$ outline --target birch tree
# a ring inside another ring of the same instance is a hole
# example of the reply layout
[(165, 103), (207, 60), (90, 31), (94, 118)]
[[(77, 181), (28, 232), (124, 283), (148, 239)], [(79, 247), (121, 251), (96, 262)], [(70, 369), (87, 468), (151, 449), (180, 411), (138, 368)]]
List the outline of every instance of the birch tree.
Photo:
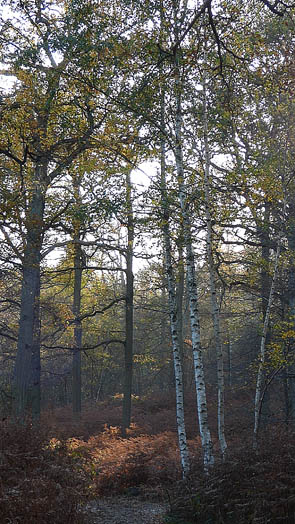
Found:
[(266, 341), (267, 333), (269, 325), (271, 309), (273, 299), (279, 264), (279, 260), (281, 248), (282, 237), (280, 232), (278, 240), (274, 263), (274, 267), (272, 281), (270, 289), (267, 307), (265, 316), (264, 321), (260, 347), (259, 359), (259, 363), (257, 375), (256, 388), (255, 394), (254, 417), (253, 447), (256, 450), (258, 446), (258, 434), (260, 422), (261, 409), (263, 398), (262, 394), (263, 386), (263, 379), (264, 369), (266, 350)]
[[(176, 295), (176, 287), (175, 278), (172, 260), (172, 252), (170, 228), (169, 225), (170, 219), (169, 198), (168, 200), (166, 181), (166, 155), (165, 140), (162, 135), (161, 142), (161, 177), (160, 181), (161, 201), (161, 214), (162, 212), (161, 227), (163, 236), (165, 268), (167, 281), (170, 325), (172, 343), (176, 393), (176, 412), (177, 420), (178, 440), (181, 459), (183, 478), (187, 477), (190, 469), (190, 463), (187, 442), (184, 414), (183, 375), (180, 342), (179, 317), (180, 313), (178, 308), (180, 302)], [(164, 90), (162, 87), (161, 102), (161, 126), (163, 133), (165, 129), (165, 120), (164, 115), (165, 97)]]
[[(174, 151), (176, 170), (178, 182), (178, 193), (182, 219), (183, 223), (183, 235), (186, 252), (186, 259), (187, 273), (192, 341), (197, 399), (198, 414), (200, 433), (204, 455), (204, 466), (206, 471), (214, 462), (212, 441), (208, 422), (208, 417), (206, 393), (204, 370), (202, 354), (200, 331), (200, 322), (198, 304), (198, 295), (195, 266), (195, 260), (192, 242), (191, 225), (184, 171), (182, 133), (183, 128), (182, 107), (182, 97), (183, 87), (181, 73), (181, 58), (178, 46), (175, 51), (173, 64), (175, 81), (174, 88), (175, 118), (174, 137)], [(180, 37), (178, 23), (179, 25), (176, 6), (174, 5), (173, 13), (174, 15), (174, 36), (175, 42), (179, 42)]]
[[(217, 294), (217, 275), (214, 261), (213, 248), (212, 208), (210, 193), (210, 153), (208, 135), (208, 118), (207, 95), (206, 75), (204, 71), (202, 84), (203, 86), (203, 108), (204, 130), (204, 142), (205, 164), (204, 170), (205, 200), (206, 234), (206, 245), (207, 259), (209, 270), (211, 301), (211, 310), (216, 351), (217, 367), (218, 403), (218, 432), (219, 442), (222, 456), (224, 459), (226, 453), (227, 445), (225, 437), (224, 414), (224, 370), (223, 349), (220, 332), (220, 315)], [(207, 51), (205, 51), (204, 62), (204, 68), (207, 61)]]

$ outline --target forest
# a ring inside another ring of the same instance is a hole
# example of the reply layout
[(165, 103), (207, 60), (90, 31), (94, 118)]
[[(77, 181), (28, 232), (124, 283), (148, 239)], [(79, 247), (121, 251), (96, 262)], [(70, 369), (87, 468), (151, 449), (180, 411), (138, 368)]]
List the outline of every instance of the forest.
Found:
[(173, 524), (295, 523), (295, 34), (295, 3), (289, 0), (0, 0), (0, 521), (14, 524), (111, 522), (90, 517), (89, 502), (106, 497), (166, 503), (165, 514), (150, 522)]

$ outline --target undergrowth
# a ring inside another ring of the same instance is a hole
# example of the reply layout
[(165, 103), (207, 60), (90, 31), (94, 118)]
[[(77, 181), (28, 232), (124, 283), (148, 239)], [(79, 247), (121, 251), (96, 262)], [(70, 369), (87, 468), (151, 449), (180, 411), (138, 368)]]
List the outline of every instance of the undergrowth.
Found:
[(177, 485), (171, 493), (171, 506), (169, 524), (179, 524), (184, 521), (188, 524), (256, 524), (295, 523), (295, 436), (288, 437), (282, 430), (272, 430), (270, 437), (264, 436), (260, 443), (260, 452), (254, 452), (251, 447), (251, 440), (245, 441), (230, 451), (225, 462), (217, 464), (207, 477), (201, 472), (200, 463), (195, 464), (188, 482)]
[(127, 439), (120, 438), (119, 428), (106, 428), (103, 433), (91, 438), (86, 442), (76, 439), (71, 440), (71, 448), (73, 453), (78, 456), (87, 456), (86, 468), (92, 475), (92, 492), (95, 496), (123, 493), (129, 488), (135, 486), (145, 486), (145, 491), (156, 492), (164, 485), (173, 485), (179, 478), (181, 474), (178, 456), (177, 441), (174, 433), (166, 432), (156, 436), (146, 435), (136, 435), (137, 428), (133, 427), (130, 431)]
[(34, 429), (29, 423), (20, 426), (9, 422), (3, 422), (0, 427), (0, 522), (10, 524), (77, 524), (83, 522), (83, 514), (81, 510), (81, 504), (87, 496), (87, 473), (68, 452), (66, 443), (59, 441), (58, 445), (50, 440), (47, 432)]
[(269, 426), (270, 430), (261, 436), (260, 451), (256, 453), (252, 452), (248, 419), (243, 419), (241, 410), (236, 398), (227, 432), (229, 448), (226, 463), (218, 462), (218, 448), (216, 436), (214, 435), (216, 464), (208, 476), (203, 475), (200, 439), (197, 435), (195, 405), (188, 410), (187, 417), (191, 421), (189, 436), (189, 446), (192, 463), (192, 472), (186, 482), (182, 482), (175, 424), (174, 400), (163, 398), (137, 402), (134, 407), (134, 421), (125, 440), (121, 438), (119, 427), (120, 405), (117, 401), (87, 406), (80, 423), (73, 422), (69, 408), (47, 414), (48, 429), (34, 430), (30, 424), (18, 426), (6, 421), (0, 427), (0, 522), (11, 524), (83, 524), (83, 508), (87, 500), (96, 499), (102, 496), (113, 496), (138, 494), (142, 497), (158, 499), (168, 495), (171, 509), (164, 522), (168, 524), (258, 524), (295, 523), (295, 437), (287, 434), (284, 428), (280, 430)]

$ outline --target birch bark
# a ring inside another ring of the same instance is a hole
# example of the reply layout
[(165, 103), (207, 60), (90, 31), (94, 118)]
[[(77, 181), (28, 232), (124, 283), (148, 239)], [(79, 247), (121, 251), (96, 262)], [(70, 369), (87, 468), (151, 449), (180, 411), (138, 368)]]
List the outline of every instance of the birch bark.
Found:
[(205, 168), (204, 170), (205, 196), (206, 228), (206, 245), (207, 259), (209, 270), (211, 301), (211, 313), (212, 317), (216, 352), (217, 370), (218, 402), (218, 435), (221, 453), (224, 459), (227, 447), (225, 435), (224, 410), (224, 364), (223, 347), (221, 342), (220, 329), (220, 315), (216, 287), (217, 277), (213, 254), (213, 245), (212, 212), (210, 193), (210, 154), (208, 136), (208, 112), (207, 101), (206, 78), (204, 75), (203, 82), (203, 107), (204, 129)]
[[(206, 392), (204, 371), (201, 342), (200, 333), (200, 325), (198, 305), (198, 296), (195, 269), (194, 254), (192, 246), (191, 227), (189, 216), (186, 203), (186, 199), (183, 180), (179, 186), (179, 197), (184, 225), (184, 239), (186, 250), (186, 257), (188, 281), (189, 302), (190, 310), (190, 319), (192, 338), (192, 343), (194, 363), (194, 369), (197, 399), (198, 414), (200, 433), (204, 456), (204, 466), (206, 471), (210, 465), (214, 465), (213, 448), (212, 441), (208, 421), (208, 416)], [(182, 166), (178, 154), (176, 151), (177, 172), (182, 172)]]
[(164, 244), (165, 260), (165, 269), (167, 278), (168, 290), (169, 313), (171, 334), (173, 353), (173, 358), (175, 378), (176, 396), (176, 412), (177, 420), (178, 438), (183, 475), (184, 479), (188, 475), (190, 468), (190, 463), (187, 442), (184, 414), (183, 378), (181, 353), (179, 343), (179, 330), (177, 308), (177, 302), (175, 288), (175, 280), (172, 261), (169, 221), (169, 212), (166, 193), (165, 166), (165, 147), (162, 139), (161, 150), (161, 204), (163, 216), (163, 223), (162, 228)]
[[(184, 416), (183, 378), (181, 353), (179, 341), (179, 324), (178, 307), (176, 293), (176, 286), (172, 260), (172, 252), (169, 222), (170, 215), (166, 183), (166, 160), (165, 141), (163, 137), (161, 139), (161, 208), (163, 217), (162, 222), (162, 233), (163, 235), (165, 268), (167, 279), (169, 311), (172, 344), (176, 394), (176, 411), (178, 435), (178, 439), (182, 468), (183, 478), (186, 478), (190, 469), (190, 462), (188, 449)], [(164, 92), (161, 93), (161, 127), (163, 131), (165, 127), (164, 110)]]
[[(174, 152), (178, 182), (179, 192), (179, 198), (183, 227), (183, 232), (184, 244), (186, 251), (186, 258), (190, 314), (190, 318), (194, 364), (194, 369), (197, 399), (198, 416), (200, 433), (204, 457), (204, 465), (205, 471), (214, 464), (213, 447), (208, 421), (208, 416), (206, 392), (204, 370), (200, 334), (200, 325), (198, 305), (198, 298), (195, 268), (194, 253), (192, 245), (191, 226), (189, 211), (188, 207), (184, 174), (182, 143), (182, 129), (183, 125), (182, 112), (182, 83), (180, 71), (180, 57), (177, 49), (174, 58), (175, 94), (176, 109), (175, 112), (175, 139)], [(175, 12), (175, 37), (178, 41), (177, 21), (177, 17)]]
[(253, 444), (253, 448), (257, 450), (258, 444), (258, 435), (260, 423), (261, 415), (262, 400), (263, 380), (265, 358), (266, 348), (266, 340), (270, 317), (271, 308), (274, 294), (275, 286), (278, 270), (278, 266), (280, 254), (281, 246), (281, 236), (280, 234), (278, 241), (274, 265), (274, 270), (269, 295), (267, 307), (264, 321), (260, 347), (260, 358), (257, 376), (255, 396), (254, 411), (254, 421)]

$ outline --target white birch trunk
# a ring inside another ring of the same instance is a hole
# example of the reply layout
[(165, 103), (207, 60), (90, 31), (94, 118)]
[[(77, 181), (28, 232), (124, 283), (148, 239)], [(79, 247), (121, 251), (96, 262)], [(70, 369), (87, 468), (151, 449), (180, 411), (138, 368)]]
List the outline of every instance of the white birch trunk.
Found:
[[(169, 221), (169, 213), (166, 184), (165, 143), (163, 137), (161, 140), (161, 205), (163, 216), (162, 225), (162, 229), (164, 244), (165, 262), (165, 266), (168, 288), (169, 313), (174, 365), (176, 394), (176, 409), (178, 436), (183, 478), (186, 478), (190, 469), (190, 464), (185, 425), (184, 414), (183, 383), (182, 362), (179, 341), (179, 335), (177, 311), (177, 304), (175, 280), (172, 261)], [(164, 95), (162, 92), (161, 109), (161, 119), (162, 129), (164, 129)]]
[(181, 208), (184, 224), (184, 236), (186, 251), (187, 272), (188, 278), (188, 285), (190, 312), (190, 318), (194, 364), (194, 370), (197, 400), (199, 427), (204, 456), (204, 466), (206, 471), (210, 465), (214, 465), (213, 448), (212, 441), (208, 423), (208, 417), (206, 391), (201, 342), (200, 333), (200, 326), (198, 306), (198, 298), (194, 260), (194, 255), (192, 245), (190, 223), (188, 213), (186, 209), (185, 196), (182, 183), (180, 190), (180, 198)]
[(211, 300), (211, 310), (213, 325), (216, 352), (217, 368), (218, 404), (218, 435), (221, 453), (224, 460), (227, 447), (225, 436), (224, 411), (224, 367), (223, 350), (220, 333), (220, 315), (216, 289), (217, 274), (214, 262), (213, 253), (212, 224), (210, 194), (210, 155), (208, 137), (208, 118), (207, 101), (206, 78), (204, 75), (203, 84), (203, 107), (204, 129), (205, 166), (205, 199), (206, 221), (207, 230), (206, 239), (206, 244), (207, 260), (209, 269)]
[(187, 202), (184, 178), (182, 143), (182, 115), (181, 98), (182, 86), (180, 76), (180, 70), (178, 53), (176, 53), (174, 65), (175, 77), (176, 110), (175, 119), (175, 146), (174, 151), (179, 188), (179, 198), (183, 223), (183, 227), (184, 243), (186, 251), (186, 256), (190, 313), (190, 319), (192, 338), (192, 342), (197, 400), (199, 427), (204, 457), (204, 468), (206, 472), (214, 463), (213, 448), (211, 436), (208, 424), (207, 402), (201, 343), (200, 336), (200, 327), (198, 307), (198, 298), (195, 271), (194, 254), (192, 246), (191, 229), (191, 224)]
[(255, 397), (254, 412), (254, 421), (253, 444), (253, 448), (257, 450), (258, 444), (258, 435), (260, 423), (261, 408), (262, 402), (263, 379), (263, 375), (265, 359), (266, 347), (266, 339), (269, 323), (271, 309), (274, 293), (275, 286), (278, 270), (278, 266), (280, 254), (281, 246), (281, 235), (279, 236), (277, 247), (274, 265), (274, 270), (268, 301), (264, 322), (260, 348), (260, 357), (258, 370), (257, 377)]

